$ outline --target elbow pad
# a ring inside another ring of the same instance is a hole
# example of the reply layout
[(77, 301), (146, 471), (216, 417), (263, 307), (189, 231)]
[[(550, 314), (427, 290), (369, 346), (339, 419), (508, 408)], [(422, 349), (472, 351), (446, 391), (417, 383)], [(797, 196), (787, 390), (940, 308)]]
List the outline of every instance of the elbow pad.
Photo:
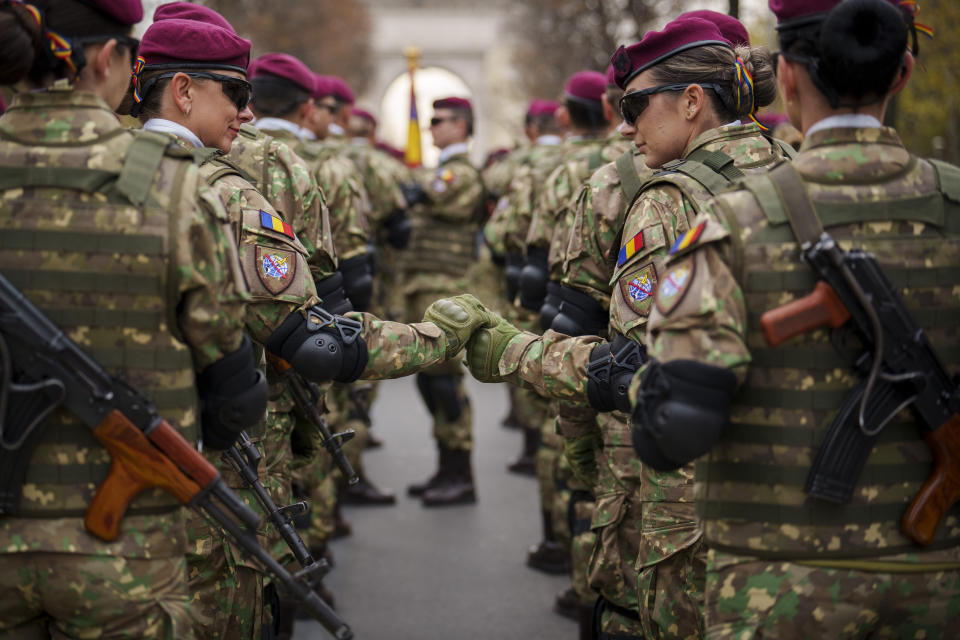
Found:
[(400, 250), (408, 246), (412, 228), (412, 224), (405, 209), (396, 209), (384, 220), (388, 244), (394, 248)]
[(519, 284), (520, 302), (523, 307), (529, 310), (538, 311), (542, 305), (546, 295), (546, 286), (549, 279), (549, 272), (547, 262), (548, 255), (547, 250), (541, 247), (532, 247), (528, 249), (525, 264), (520, 274)]
[(317, 306), (307, 310), (306, 318), (299, 311), (292, 312), (267, 340), (264, 346), (270, 353), (287, 361), (298, 374), (313, 382), (325, 382), (331, 380), (342, 382), (352, 382), (359, 378), (366, 366), (368, 355), (367, 347), (362, 336), (363, 325), (359, 321), (332, 314)]
[(399, 186), (404, 197), (409, 207), (410, 207), (428, 200), (427, 194), (418, 182), (407, 182), (405, 183), (400, 183)]
[(615, 410), (630, 412), (631, 404), (628, 391), (634, 374), (646, 360), (646, 348), (619, 334), (613, 342), (600, 344), (591, 351), (589, 363), (587, 367), (588, 387), (588, 397), (591, 405), (601, 413)]
[(539, 323), (542, 330), (550, 329), (554, 319), (559, 312), (560, 300), (558, 294), (560, 287), (558, 283), (550, 281), (546, 285), (546, 295), (539, 311)]
[(507, 301), (512, 304), (516, 297), (519, 291), (520, 276), (523, 268), (523, 255), (519, 253), (508, 253), (506, 257), (506, 264), (504, 273), (506, 284)]
[(559, 333), (572, 336), (597, 335), (609, 324), (609, 314), (602, 304), (587, 294), (566, 286), (559, 286), (555, 294), (560, 301), (558, 312), (551, 322), (550, 328)]
[(268, 394), (266, 379), (263, 372), (256, 368), (251, 341), (245, 335), (240, 348), (215, 362), (203, 370), (198, 377), (197, 382), (201, 403), (201, 426), (204, 445), (209, 448), (222, 450), (231, 446), (242, 431), (256, 425), (264, 418), (267, 406)]
[(339, 263), (339, 270), (343, 275), (343, 285), (347, 296), (352, 304), (354, 310), (365, 311), (369, 308), (372, 299), (373, 285), (373, 277), (371, 261), (372, 255), (368, 252), (350, 258)]
[(690, 360), (677, 360), (663, 363), (653, 360), (644, 372), (642, 382), (632, 415), (632, 439), (634, 450), (643, 463), (658, 471), (674, 470), (698, 458), (710, 450), (718, 440), (729, 421), (729, 413), (736, 386), (736, 376), (727, 368), (708, 365)]
[(338, 271), (332, 275), (320, 281), (315, 281), (318, 296), (321, 300), (321, 307), (332, 314), (337, 315), (342, 315), (354, 309), (343, 285), (344, 279), (343, 274)]

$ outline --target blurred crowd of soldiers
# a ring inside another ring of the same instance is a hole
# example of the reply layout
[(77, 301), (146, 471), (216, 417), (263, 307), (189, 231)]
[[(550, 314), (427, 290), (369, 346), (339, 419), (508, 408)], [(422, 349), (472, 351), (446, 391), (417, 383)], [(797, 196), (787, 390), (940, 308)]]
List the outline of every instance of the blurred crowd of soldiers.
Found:
[[(571, 578), (553, 608), (578, 622), (581, 639), (817, 637), (947, 637), (960, 588), (960, 521), (947, 500), (942, 526), (923, 540), (900, 529), (899, 517), (928, 475), (934, 458), (907, 412), (898, 385), (917, 377), (876, 360), (889, 411), (854, 494), (826, 506), (801, 489), (816, 446), (852, 388), (868, 368), (856, 347), (817, 329), (778, 350), (764, 343), (759, 314), (804, 295), (815, 283), (798, 257), (827, 229), (845, 246), (866, 246), (891, 276), (949, 368), (957, 347), (960, 172), (907, 154), (892, 129), (880, 127), (887, 99), (906, 84), (917, 48), (914, 4), (879, 0), (770, 0), (779, 22), (779, 57), (752, 45), (739, 20), (713, 11), (690, 11), (613, 55), (608, 69), (575, 72), (553, 100), (532, 100), (524, 118), (525, 143), (490, 153), (481, 169), (468, 159), (475, 114), (469, 98), (452, 96), (434, 101), (430, 129), (439, 166), (413, 169), (376, 137), (377, 121), (340, 77), (319, 74), (288, 53), (271, 53), (249, 60), (251, 45), (216, 11), (184, 1), (161, 5), (141, 42), (128, 36), (143, 14), (138, 0), (0, 0), (0, 83), (19, 87), (0, 127), (0, 271), (105, 368), (146, 394), (250, 506), (263, 510), (243, 472), (220, 454), (238, 442), (256, 445), (255, 472), (276, 505), (309, 504), (283, 510), (314, 558), (330, 558), (329, 540), (352, 534), (341, 504), (393, 505), (395, 494), (374, 485), (364, 468), (363, 451), (382, 445), (370, 427), (378, 380), (411, 375), (431, 418), (437, 468), (406, 491), (430, 508), (475, 503), (473, 418), (463, 376), (509, 384), (509, 410), (502, 425), (522, 432), (521, 450), (507, 471), (537, 479), (542, 536), (526, 555), (530, 568)], [(116, 542), (90, 536), (83, 515), (110, 467), (110, 453), (62, 406), (42, 415), (45, 426), (0, 525), (0, 637), (290, 638), (298, 604), (221, 529), (154, 489), (132, 498)], [(2, 443), (13, 451), (24, 414), (6, 407), (7, 387), (30, 394), (24, 372), (3, 355)], [(289, 542), (264, 517), (257, 533), (263, 546), (295, 570)], [(814, 202), (821, 221), (808, 225), (793, 209), (800, 192)], [(774, 102), (778, 80), (787, 115), (759, 111)], [(960, 402), (955, 385), (937, 401), (953, 413)], [(332, 606), (334, 596), (315, 580), (314, 591)], [(876, 329), (858, 334), (864, 348), (878, 338)]]

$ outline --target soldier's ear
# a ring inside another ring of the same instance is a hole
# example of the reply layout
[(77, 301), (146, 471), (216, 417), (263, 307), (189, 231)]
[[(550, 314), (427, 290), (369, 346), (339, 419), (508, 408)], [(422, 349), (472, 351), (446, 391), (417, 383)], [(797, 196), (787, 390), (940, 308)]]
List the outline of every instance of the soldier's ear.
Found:
[(193, 93), (192, 89), (193, 85), (191, 78), (186, 73), (178, 72), (171, 79), (169, 86), (174, 103), (178, 110), (185, 115), (189, 115), (192, 106), (193, 98)]
[(903, 89), (910, 77), (915, 66), (915, 59), (913, 55), (910, 51), (905, 51), (904, 56), (903, 63), (888, 93), (889, 97), (898, 93)]
[[(93, 71), (98, 78), (104, 78), (109, 75), (113, 56), (118, 53), (117, 48), (117, 40), (111, 39), (106, 42), (89, 47), (85, 53), (88, 61), (88, 66), (91, 66)], [(93, 52), (92, 56), (86, 55)]]

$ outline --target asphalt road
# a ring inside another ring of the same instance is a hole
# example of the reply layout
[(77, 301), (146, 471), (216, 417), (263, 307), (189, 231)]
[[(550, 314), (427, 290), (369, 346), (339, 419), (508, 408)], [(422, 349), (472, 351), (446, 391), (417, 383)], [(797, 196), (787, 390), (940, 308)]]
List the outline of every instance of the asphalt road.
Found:
[[(469, 379), (468, 390), (472, 400), (475, 430), (474, 472), (478, 486), (478, 504), (427, 510), (416, 500), (405, 495), (406, 485), (424, 479), (435, 470), (436, 454), (427, 415), (411, 378), (383, 383), (373, 410), (374, 432), (386, 445), (365, 455), (367, 474), (380, 486), (395, 489), (399, 499), (394, 507), (347, 507), (346, 516), (353, 526), (353, 536), (332, 542), (336, 566), (325, 582), (335, 594), (338, 613), (348, 622), (358, 640), (573, 640), (578, 637), (576, 623), (551, 611), (555, 595), (570, 585), (565, 577), (550, 576), (525, 567), (526, 548), (540, 540), (539, 503), (535, 479), (507, 473), (505, 467), (520, 451), (521, 433), (499, 426), (507, 407), (507, 390), (501, 385), (484, 385)], [(295, 640), (330, 638), (318, 622), (297, 621)]]

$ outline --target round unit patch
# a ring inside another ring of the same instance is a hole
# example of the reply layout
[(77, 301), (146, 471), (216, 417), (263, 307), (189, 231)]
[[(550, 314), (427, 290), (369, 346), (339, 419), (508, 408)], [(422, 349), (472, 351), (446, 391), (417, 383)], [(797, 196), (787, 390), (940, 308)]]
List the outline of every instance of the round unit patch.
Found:
[(650, 263), (620, 278), (620, 284), (624, 299), (633, 311), (639, 315), (644, 316), (649, 315), (657, 282), (657, 276), (654, 264)]
[(292, 251), (286, 251), (270, 247), (257, 245), (255, 257), (258, 277), (269, 292), (276, 294), (288, 288), (293, 281), (296, 273), (296, 257)]

